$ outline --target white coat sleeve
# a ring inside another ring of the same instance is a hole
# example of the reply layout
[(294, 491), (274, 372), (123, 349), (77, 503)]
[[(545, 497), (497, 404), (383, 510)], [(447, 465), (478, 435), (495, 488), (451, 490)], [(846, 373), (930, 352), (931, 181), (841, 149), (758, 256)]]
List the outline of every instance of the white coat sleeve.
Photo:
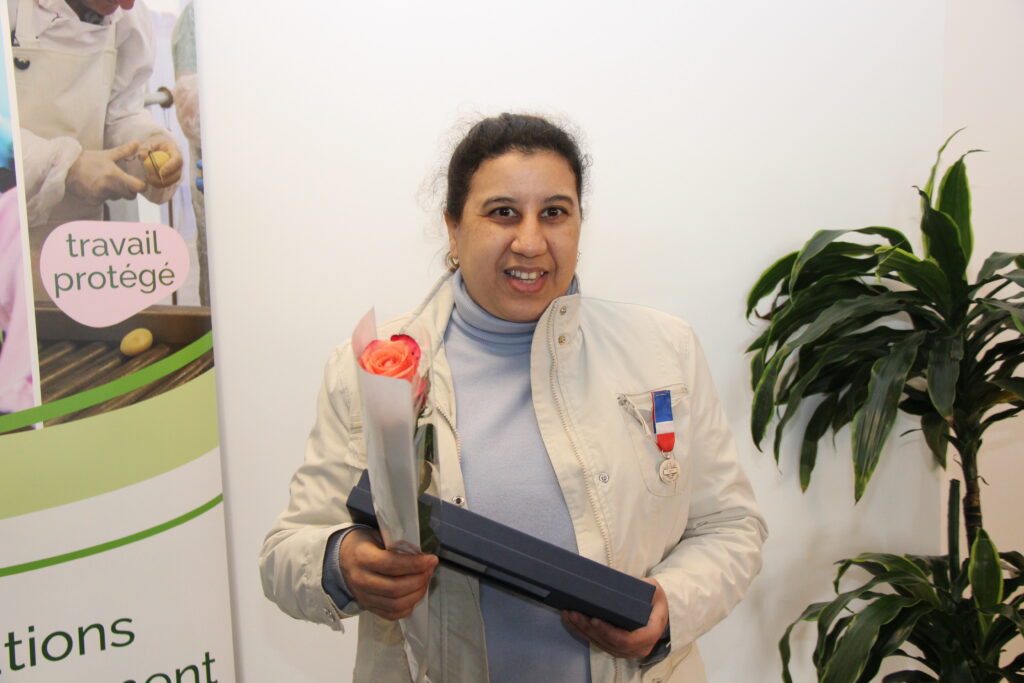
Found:
[[(143, 143), (154, 138), (173, 142), (168, 130), (156, 122), (144, 104), (146, 88), (153, 71), (154, 55), (154, 43), (151, 24), (142, 7), (125, 13), (117, 25), (117, 58), (115, 74), (107, 109), (104, 137), (104, 148), (109, 149), (134, 140)], [(142, 194), (151, 202), (161, 204), (169, 201), (177, 187), (175, 184), (165, 188), (148, 187)], [(145, 180), (139, 163), (138, 168), (130, 167), (127, 171)]]
[(53, 210), (64, 198), (66, 189), (66, 179), (68, 171), (82, 152), (82, 145), (72, 137), (65, 136), (49, 139), (43, 138), (22, 127), (21, 134), (22, 164), (19, 170), (22, 176), (19, 180), (25, 189), (27, 201), (27, 214), (33, 218), (33, 223), (45, 222)]
[(735, 443), (722, 410), (700, 345), (691, 332), (688, 359), (692, 391), (691, 416), (693, 467), (693, 483), (688, 522), (681, 540), (650, 573), (662, 586), (668, 596), (672, 650), (678, 652), (723, 620), (741, 599), (761, 567), (761, 549), (767, 534), (765, 522), (757, 506), (750, 483), (738, 460)]
[(11, 188), (0, 196), (0, 332), (4, 333), (3, 343), (0, 347), (0, 414), (20, 411), (31, 407), (34, 403), (31, 353), (30, 344), (34, 343), (29, 336), (28, 301), (24, 294), (21, 237), (17, 188)]
[(327, 365), (323, 385), (318, 399), (316, 420), (307, 442), (304, 462), (291, 479), (289, 504), (266, 536), (260, 556), (260, 571), (265, 594), (290, 616), (328, 625), (334, 629), (341, 629), (340, 620), (350, 615), (342, 612), (323, 588), (323, 564), (329, 538), (334, 532), (351, 527), (353, 523), (346, 507), (346, 499), (366, 465), (358, 416), (352, 412), (352, 402), (359, 403), (355, 392), (354, 361), (349, 344), (335, 350)]

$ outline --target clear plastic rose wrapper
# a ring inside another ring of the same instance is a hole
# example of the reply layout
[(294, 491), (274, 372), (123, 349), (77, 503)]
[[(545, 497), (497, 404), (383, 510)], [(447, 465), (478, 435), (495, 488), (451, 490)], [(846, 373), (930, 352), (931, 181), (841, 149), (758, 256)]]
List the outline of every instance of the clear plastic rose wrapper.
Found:
[[(429, 336), (413, 326), (385, 339), (379, 339), (374, 312), (372, 308), (359, 322), (352, 336), (352, 345), (358, 368), (362, 426), (366, 444), (367, 466), (365, 474), (374, 481), (377, 494), (371, 508), (386, 547), (400, 553), (436, 552), (438, 545), (431, 526), (420, 521), (429, 519), (429, 512), (420, 505), (417, 497), (435, 486), (437, 477), (435, 435), (428, 399), (430, 360)], [(431, 629), (429, 592), (409, 616), (400, 621), (412, 680), (418, 683), (430, 680), (429, 672), (436, 669), (436, 662), (429, 661)]]

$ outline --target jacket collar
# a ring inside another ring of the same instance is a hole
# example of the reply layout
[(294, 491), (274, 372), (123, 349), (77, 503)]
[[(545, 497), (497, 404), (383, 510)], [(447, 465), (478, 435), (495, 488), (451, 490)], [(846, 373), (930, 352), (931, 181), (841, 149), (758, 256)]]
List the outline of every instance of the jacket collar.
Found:
[[(436, 282), (422, 302), (412, 311), (407, 322), (402, 325), (403, 333), (413, 325), (413, 321), (419, 321), (429, 338), (429, 347), (434, 356), (442, 349), (443, 340), (454, 306), (453, 272), (446, 272)], [(578, 277), (576, 276), (575, 294), (568, 294), (555, 298), (538, 320), (535, 337), (554, 322), (556, 343), (559, 335), (565, 335), (565, 342), (574, 341), (578, 332), (580, 311), (582, 299)]]

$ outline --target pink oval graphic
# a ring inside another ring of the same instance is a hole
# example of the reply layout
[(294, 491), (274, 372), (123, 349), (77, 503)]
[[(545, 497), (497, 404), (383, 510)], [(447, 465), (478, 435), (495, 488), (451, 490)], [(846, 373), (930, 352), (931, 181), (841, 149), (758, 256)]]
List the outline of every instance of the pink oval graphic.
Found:
[(189, 257), (186, 243), (176, 231), (165, 225), (124, 222), (94, 221), (74, 221), (55, 228), (48, 236), (41, 251), (39, 267), (45, 290), (60, 309), (77, 322), (92, 327), (106, 327), (122, 321), (173, 293), (185, 282), (189, 269)]

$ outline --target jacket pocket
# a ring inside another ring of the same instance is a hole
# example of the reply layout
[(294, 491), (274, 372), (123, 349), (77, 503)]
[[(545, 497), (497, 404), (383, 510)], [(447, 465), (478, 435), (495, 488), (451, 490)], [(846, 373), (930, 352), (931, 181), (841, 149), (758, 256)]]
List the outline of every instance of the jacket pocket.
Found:
[[(649, 391), (618, 395), (618, 402), (622, 410), (622, 416), (633, 447), (636, 462), (648, 491), (657, 496), (672, 496), (685, 489), (685, 481), (689, 474), (689, 465), (687, 455), (684, 451), (681, 429), (685, 428), (688, 409), (688, 389), (682, 382)], [(676, 435), (674, 449), (669, 452), (662, 452), (657, 445), (653, 422), (652, 391), (670, 390), (674, 426)], [(673, 477), (673, 464), (677, 468)]]

